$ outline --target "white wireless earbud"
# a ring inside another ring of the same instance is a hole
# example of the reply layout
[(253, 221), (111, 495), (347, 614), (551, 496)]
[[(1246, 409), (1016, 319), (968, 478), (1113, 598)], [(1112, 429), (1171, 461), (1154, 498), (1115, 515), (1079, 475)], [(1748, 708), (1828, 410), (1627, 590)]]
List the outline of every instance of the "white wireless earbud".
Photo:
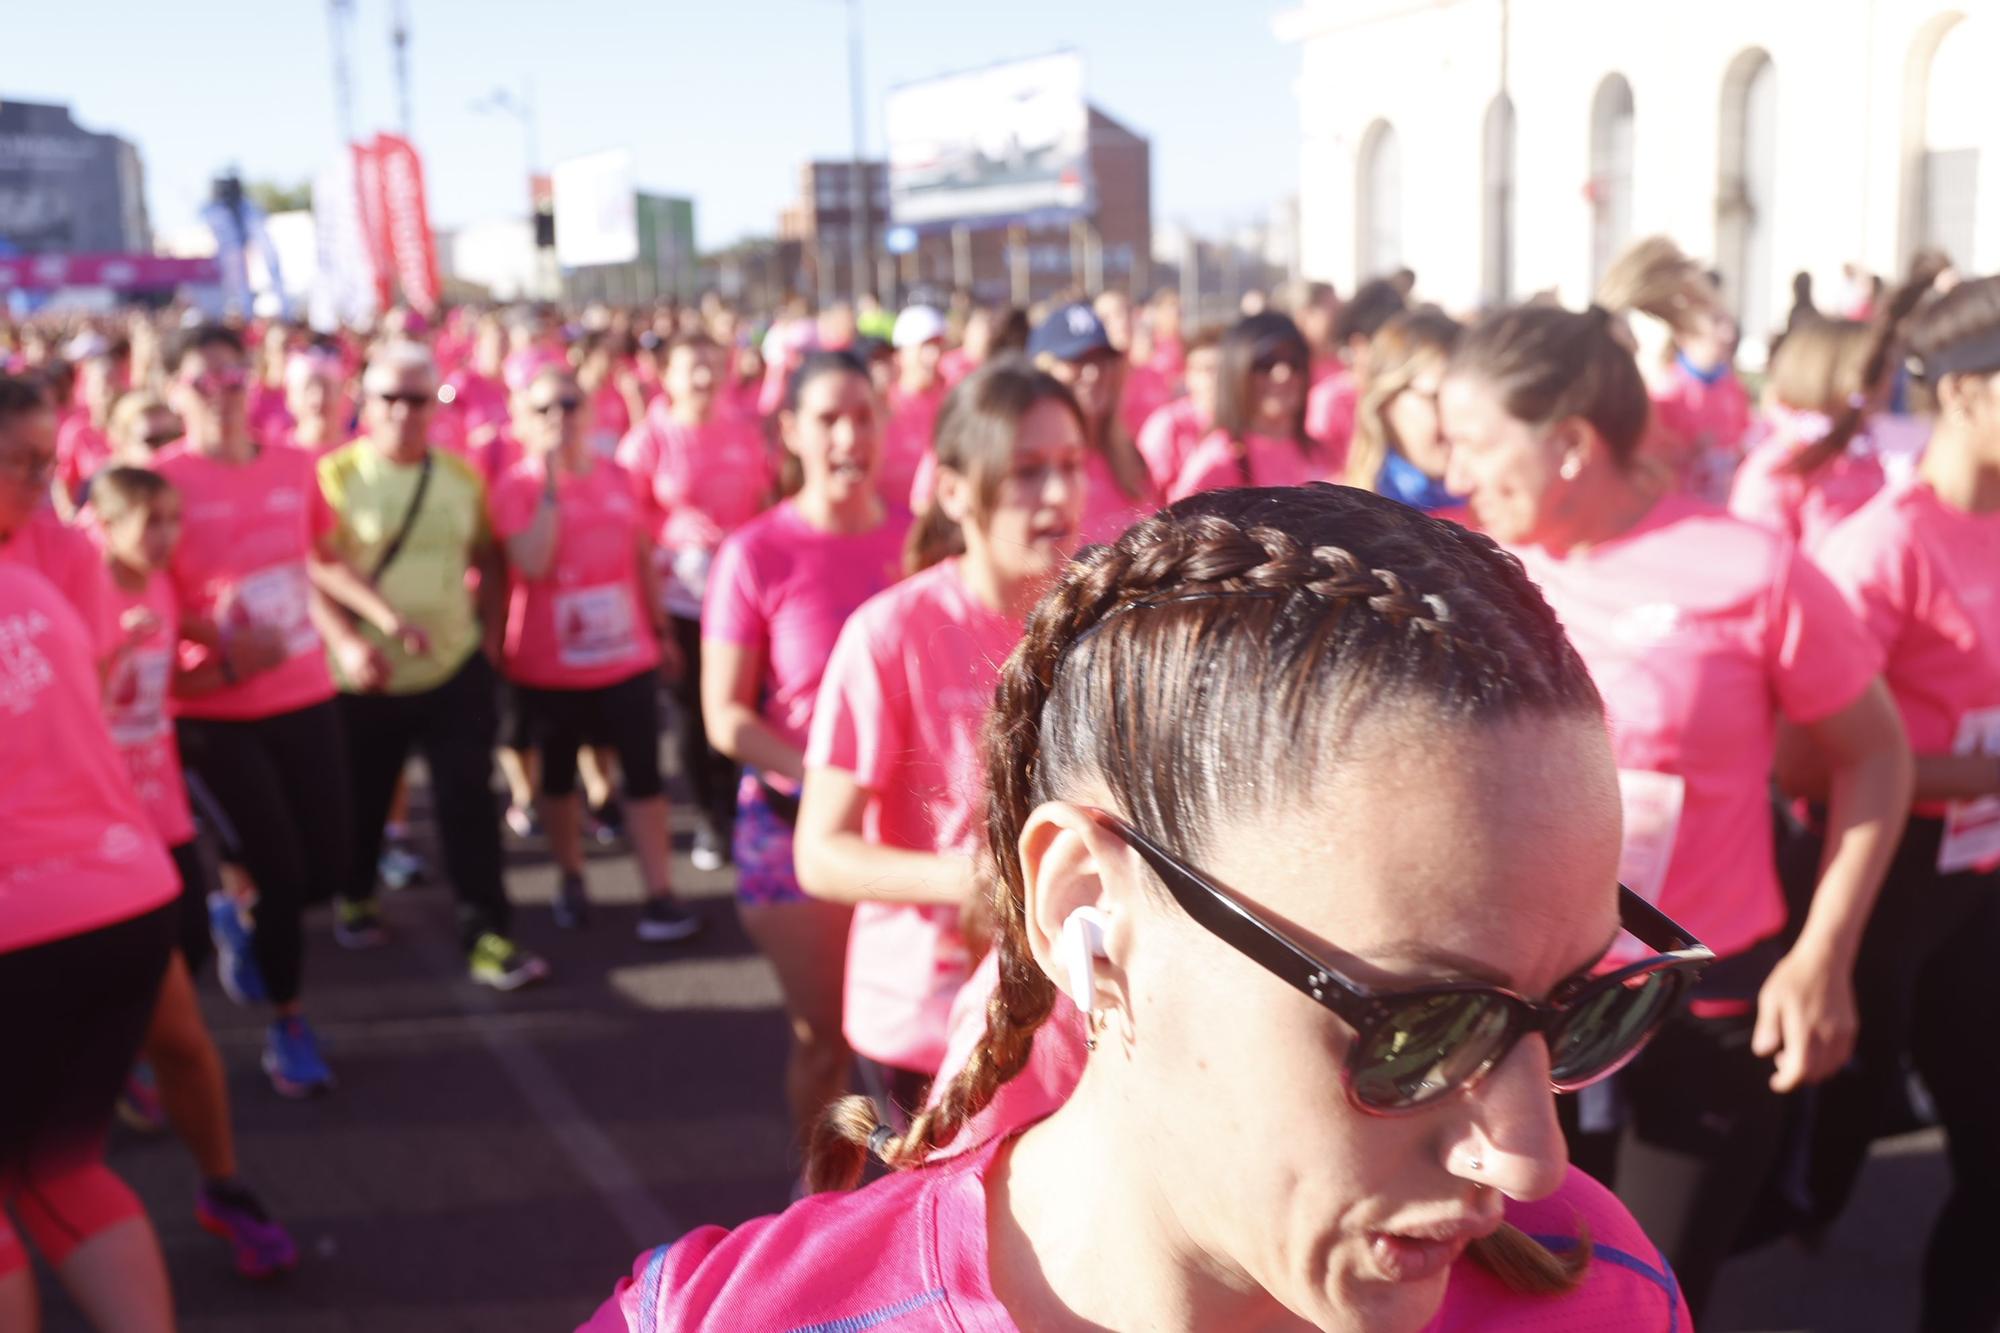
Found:
[(1067, 979), (1065, 990), (1078, 1009), (1088, 1015), (1095, 1006), (1094, 959), (1106, 956), (1104, 935), (1107, 923), (1103, 914), (1094, 908), (1086, 906), (1073, 910), (1063, 923), (1057, 951)]

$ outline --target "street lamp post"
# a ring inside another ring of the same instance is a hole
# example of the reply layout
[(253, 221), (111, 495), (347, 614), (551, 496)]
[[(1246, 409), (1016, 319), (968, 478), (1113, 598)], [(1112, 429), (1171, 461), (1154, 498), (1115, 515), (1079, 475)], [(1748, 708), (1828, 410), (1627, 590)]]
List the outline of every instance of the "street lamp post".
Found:
[(847, 0), (852, 138), (850, 171), (851, 201), (850, 237), (851, 293), (858, 309), (860, 298), (868, 288), (869, 252), (867, 219), (871, 196), (864, 166), (864, 97), (862, 36), (860, 0)]
[[(539, 156), (536, 115), (532, 81), (524, 76), (522, 93), (518, 97), (504, 87), (498, 87), (471, 104), (471, 109), (478, 113), (498, 112), (514, 116), (522, 126), (531, 246), (536, 259), (536, 270), (546, 267), (541, 262), (541, 248), (534, 233), (537, 210), (535, 179)], [(534, 276), (537, 286), (544, 286), (545, 273), (537, 270)]]

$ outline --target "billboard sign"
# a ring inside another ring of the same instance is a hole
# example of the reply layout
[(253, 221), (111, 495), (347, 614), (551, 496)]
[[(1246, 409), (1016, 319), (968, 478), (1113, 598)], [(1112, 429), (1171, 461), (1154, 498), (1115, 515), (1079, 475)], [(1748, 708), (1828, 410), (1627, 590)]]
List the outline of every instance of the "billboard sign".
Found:
[(1050, 220), (1087, 213), (1094, 204), (1088, 157), (1089, 123), (1081, 55), (1068, 52), (928, 80), (891, 91), (885, 111), (892, 221), (907, 227), (1034, 218)]
[(565, 268), (629, 263), (640, 257), (638, 216), (630, 152), (620, 148), (558, 163), (551, 172), (557, 260)]

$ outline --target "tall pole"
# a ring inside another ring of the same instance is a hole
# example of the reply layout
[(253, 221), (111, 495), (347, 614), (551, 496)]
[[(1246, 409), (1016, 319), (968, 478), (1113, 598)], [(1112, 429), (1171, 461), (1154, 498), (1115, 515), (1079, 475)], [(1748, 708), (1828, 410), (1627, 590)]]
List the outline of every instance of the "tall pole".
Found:
[(343, 148), (355, 141), (354, 101), (350, 63), (349, 38), (353, 16), (353, 0), (328, 0), (328, 13), (337, 127)]
[(870, 281), (868, 257), (869, 252), (868, 219), (871, 197), (864, 169), (864, 99), (862, 37), (860, 0), (847, 0), (850, 67), (850, 90), (852, 129), (850, 259), (852, 274), (851, 292), (857, 306)]
[(408, 54), (409, 21), (407, 0), (396, 0), (392, 16), (391, 37), (393, 61), (398, 94), (400, 126), (404, 139), (411, 139), (413, 122)]

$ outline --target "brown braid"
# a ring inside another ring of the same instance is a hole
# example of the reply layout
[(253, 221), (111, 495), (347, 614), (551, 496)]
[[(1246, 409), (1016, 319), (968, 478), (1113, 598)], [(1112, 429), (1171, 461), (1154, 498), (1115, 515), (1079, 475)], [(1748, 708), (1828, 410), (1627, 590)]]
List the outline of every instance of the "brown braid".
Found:
[[(1038, 804), (1097, 787), (1136, 823), (1169, 831), (1193, 855), (1227, 807), (1268, 810), (1308, 795), (1291, 776), (1319, 771), (1320, 757), (1366, 710), (1396, 699), (1427, 699), (1436, 715), (1474, 721), (1524, 713), (1602, 713), (1589, 675), (1520, 565), (1484, 538), (1363, 491), (1323, 485), (1283, 489), (1236, 489), (1195, 496), (1133, 527), (1116, 545), (1085, 550), (1037, 607), (1002, 672), (986, 731), (987, 827), (998, 985), (987, 1011), (987, 1032), (951, 1085), (898, 1136), (882, 1132), (867, 1098), (850, 1098), (833, 1108), (815, 1131), (809, 1178), (814, 1189), (851, 1185), (871, 1148), (890, 1167), (916, 1166), (953, 1139), (1024, 1066), (1057, 991), (1030, 952), (1019, 833)], [(1566, 1290), (1587, 1261), (1587, 1245), (1561, 1259), (1517, 1233), (1503, 1232), (1474, 1248), (1502, 1279), (1525, 1290)]]

